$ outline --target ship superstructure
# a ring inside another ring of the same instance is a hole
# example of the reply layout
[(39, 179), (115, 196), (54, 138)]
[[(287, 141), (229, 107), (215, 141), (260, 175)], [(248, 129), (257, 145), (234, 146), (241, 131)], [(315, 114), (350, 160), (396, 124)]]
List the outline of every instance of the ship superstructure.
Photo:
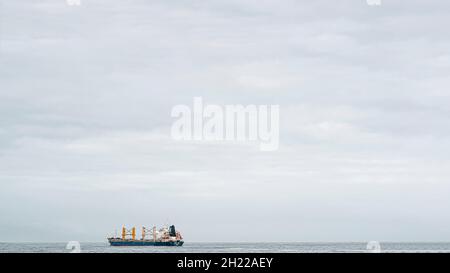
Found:
[(168, 227), (163, 227), (157, 230), (156, 226), (154, 226), (150, 229), (143, 227), (141, 229), (141, 238), (136, 238), (136, 228), (127, 229), (126, 227), (122, 227), (121, 237), (113, 237), (107, 238), (111, 246), (182, 246), (184, 242), (180, 232), (176, 230), (174, 225), (172, 225)]

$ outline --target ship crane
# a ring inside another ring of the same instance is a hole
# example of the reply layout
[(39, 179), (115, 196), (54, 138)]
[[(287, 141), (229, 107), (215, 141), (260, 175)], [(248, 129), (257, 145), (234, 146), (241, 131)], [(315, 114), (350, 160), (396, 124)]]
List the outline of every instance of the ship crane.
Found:
[(153, 241), (156, 241), (156, 228), (155, 226), (150, 229), (147, 228), (143, 226), (142, 229), (142, 240), (145, 240), (145, 238), (147, 235), (152, 236)]
[(131, 228), (131, 230), (127, 229), (124, 227), (122, 227), (122, 240), (126, 240), (127, 239), (126, 237), (127, 235), (131, 236), (132, 240), (135, 240), (136, 238), (136, 228), (134, 227)]

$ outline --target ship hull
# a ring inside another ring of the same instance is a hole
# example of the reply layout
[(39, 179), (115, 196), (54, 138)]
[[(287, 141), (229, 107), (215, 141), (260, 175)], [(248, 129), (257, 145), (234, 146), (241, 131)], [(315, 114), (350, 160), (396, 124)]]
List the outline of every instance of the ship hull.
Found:
[(182, 246), (184, 242), (182, 241), (170, 241), (166, 242), (162, 241), (153, 241), (131, 240), (109, 240), (110, 245), (113, 246)]

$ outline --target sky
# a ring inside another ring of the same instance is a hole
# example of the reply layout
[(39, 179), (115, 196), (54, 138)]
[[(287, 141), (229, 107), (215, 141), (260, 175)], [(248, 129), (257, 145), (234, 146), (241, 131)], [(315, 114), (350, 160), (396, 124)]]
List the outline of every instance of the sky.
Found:
[[(370, 6), (363, 0), (317, 1), (217, 0), (206, 1), (82, 0), (79, 6), (68, 5), (65, 0), (0, 0), (0, 241), (19, 242), (60, 241), (104, 241), (122, 227), (176, 224), (187, 242), (288, 241), (450, 241), (450, 157), (450, 30), (450, 1), (382, 0), (381, 6)], [(223, 105), (230, 104), (280, 105), (280, 149), (270, 152), (261, 152), (257, 143), (241, 143), (173, 140), (170, 135), (172, 107), (179, 104), (192, 105), (194, 97), (202, 97), (204, 103)]]

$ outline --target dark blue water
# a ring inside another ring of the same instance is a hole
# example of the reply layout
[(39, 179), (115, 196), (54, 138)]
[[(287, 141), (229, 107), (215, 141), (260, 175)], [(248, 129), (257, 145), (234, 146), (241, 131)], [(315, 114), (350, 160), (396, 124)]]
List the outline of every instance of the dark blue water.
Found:
[[(341, 253), (367, 252), (367, 243), (192, 243), (188, 242), (181, 247), (156, 247), (152, 246), (142, 247), (112, 247), (106, 243), (98, 243), (80, 242), (81, 252), (90, 253), (167, 253), (175, 252), (182, 253), (194, 253), (198, 252), (215, 253), (225, 253), (229, 252), (248, 253)], [(71, 251), (66, 249), (67, 243), (0, 243), (0, 253), (15, 252), (38, 253), (42, 252), (49, 253), (68, 253)], [(450, 243), (386, 243), (380, 242), (381, 252), (450, 252)]]

